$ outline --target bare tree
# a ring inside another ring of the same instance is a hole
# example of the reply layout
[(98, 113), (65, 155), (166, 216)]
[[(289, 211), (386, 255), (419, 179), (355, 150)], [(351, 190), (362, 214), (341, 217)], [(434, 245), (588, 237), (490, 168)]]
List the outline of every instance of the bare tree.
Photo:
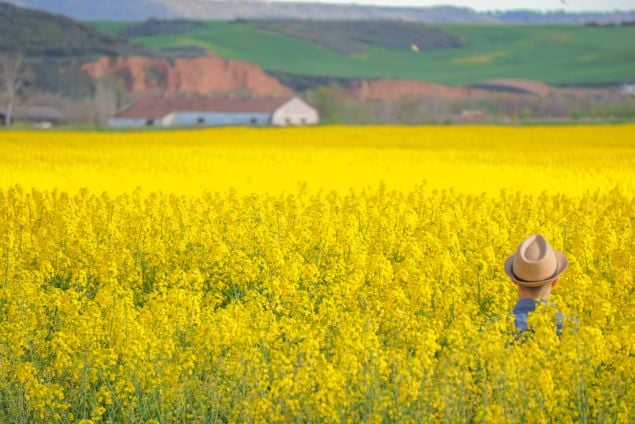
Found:
[(0, 59), (0, 82), (4, 95), (6, 103), (5, 114), (5, 126), (10, 126), (11, 124), (13, 111), (15, 100), (20, 89), (24, 83), (24, 63), (23, 56), (19, 53), (7, 53)]
[(103, 77), (96, 81), (94, 98), (95, 112), (95, 123), (100, 126), (104, 126), (108, 123), (108, 118), (116, 112), (117, 108), (117, 94), (115, 84), (109, 77)]

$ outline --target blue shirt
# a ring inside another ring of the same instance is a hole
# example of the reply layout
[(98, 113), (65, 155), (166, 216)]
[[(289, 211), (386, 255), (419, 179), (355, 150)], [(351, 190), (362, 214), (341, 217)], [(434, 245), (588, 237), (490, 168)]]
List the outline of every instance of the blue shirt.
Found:
[[(521, 333), (527, 330), (528, 326), (527, 322), (528, 314), (535, 311), (538, 301), (531, 299), (520, 299), (516, 304), (513, 310), (515, 326), (519, 331)], [(563, 320), (562, 313), (558, 311), (556, 315), (556, 333), (560, 337), (563, 325)], [(553, 303), (544, 301), (539, 301), (542, 303), (548, 303), (554, 307)]]

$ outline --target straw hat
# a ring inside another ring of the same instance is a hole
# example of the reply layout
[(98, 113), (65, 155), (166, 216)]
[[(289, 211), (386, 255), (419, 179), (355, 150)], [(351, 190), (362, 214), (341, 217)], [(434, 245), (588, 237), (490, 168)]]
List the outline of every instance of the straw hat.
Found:
[(505, 271), (510, 278), (518, 285), (529, 287), (538, 287), (544, 285), (558, 277), (568, 267), (568, 261), (566, 257), (562, 252), (552, 249), (547, 240), (540, 234), (535, 234), (528, 237), (520, 244), (516, 253), (509, 256), (505, 263)]

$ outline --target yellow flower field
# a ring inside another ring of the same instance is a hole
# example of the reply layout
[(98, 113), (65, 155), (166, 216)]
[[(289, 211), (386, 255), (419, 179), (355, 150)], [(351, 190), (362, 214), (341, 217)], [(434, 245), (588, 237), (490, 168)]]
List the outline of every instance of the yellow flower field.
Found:
[[(635, 420), (635, 299), (634, 288), (635, 126), (512, 128), (405, 128), (379, 127), (99, 133), (0, 132), (0, 422), (625, 422)], [(560, 278), (552, 300), (565, 317), (563, 336), (556, 336), (553, 307), (544, 307), (529, 317), (533, 333), (517, 337), (511, 315), (517, 291), (504, 272), (502, 263), (524, 237), (538, 231), (569, 258), (569, 268)]]
[(633, 154), (635, 146), (635, 125), (596, 127), (542, 127), (520, 128), (473, 127), (432, 127), (423, 129), (400, 127), (341, 127), (302, 129), (245, 129), (237, 128), (191, 131), (106, 133), (47, 133), (9, 132), (0, 134), (0, 188), (18, 184), (25, 188), (56, 189), (74, 193), (85, 187), (98, 194), (105, 190), (112, 194), (129, 193), (141, 186), (145, 192), (157, 191), (199, 195), (206, 191), (227, 192), (231, 187), (241, 194), (258, 193), (296, 193), (302, 184), (311, 190), (335, 190), (346, 193), (349, 189), (376, 188), (382, 181), (391, 189), (409, 191), (425, 182), (428, 189), (454, 188), (463, 193), (479, 194), (483, 192), (497, 195), (502, 187), (528, 194), (540, 194), (543, 190), (575, 195), (599, 189), (606, 191), (618, 186), (631, 193), (635, 192), (635, 170)]

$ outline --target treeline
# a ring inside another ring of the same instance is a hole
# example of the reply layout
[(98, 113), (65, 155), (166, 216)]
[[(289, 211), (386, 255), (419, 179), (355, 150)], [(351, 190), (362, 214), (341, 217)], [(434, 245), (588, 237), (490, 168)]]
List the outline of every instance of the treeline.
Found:
[(631, 20), (632, 21), (612, 22), (607, 23), (597, 22), (588, 22), (584, 24), (584, 26), (591, 27), (628, 27), (635, 26), (635, 21)]
[(405, 96), (396, 101), (380, 100), (357, 100), (348, 95), (345, 87), (333, 85), (309, 89), (303, 94), (309, 103), (319, 110), (322, 123), (329, 124), (396, 124), (405, 125), (468, 123), (512, 123), (598, 121), (631, 121), (635, 115), (635, 97), (621, 95), (618, 90), (607, 90), (603, 93), (591, 92), (585, 95), (578, 95), (555, 93), (542, 97), (509, 93), (493, 93), (491, 97), (455, 100), (432, 95), (426, 96)]
[(118, 34), (123, 37), (136, 37), (153, 36), (177, 34), (188, 32), (203, 26), (203, 22), (188, 20), (170, 20), (150, 19), (150, 20), (137, 24), (133, 24), (123, 28)]
[(371, 46), (376, 46), (393, 49), (409, 50), (414, 46), (422, 50), (451, 48), (463, 46), (464, 41), (459, 37), (439, 29), (430, 27), (421, 23), (396, 21), (313, 21), (279, 20), (277, 21), (237, 21), (251, 23), (259, 28), (312, 42), (334, 51), (345, 54), (362, 54)]

